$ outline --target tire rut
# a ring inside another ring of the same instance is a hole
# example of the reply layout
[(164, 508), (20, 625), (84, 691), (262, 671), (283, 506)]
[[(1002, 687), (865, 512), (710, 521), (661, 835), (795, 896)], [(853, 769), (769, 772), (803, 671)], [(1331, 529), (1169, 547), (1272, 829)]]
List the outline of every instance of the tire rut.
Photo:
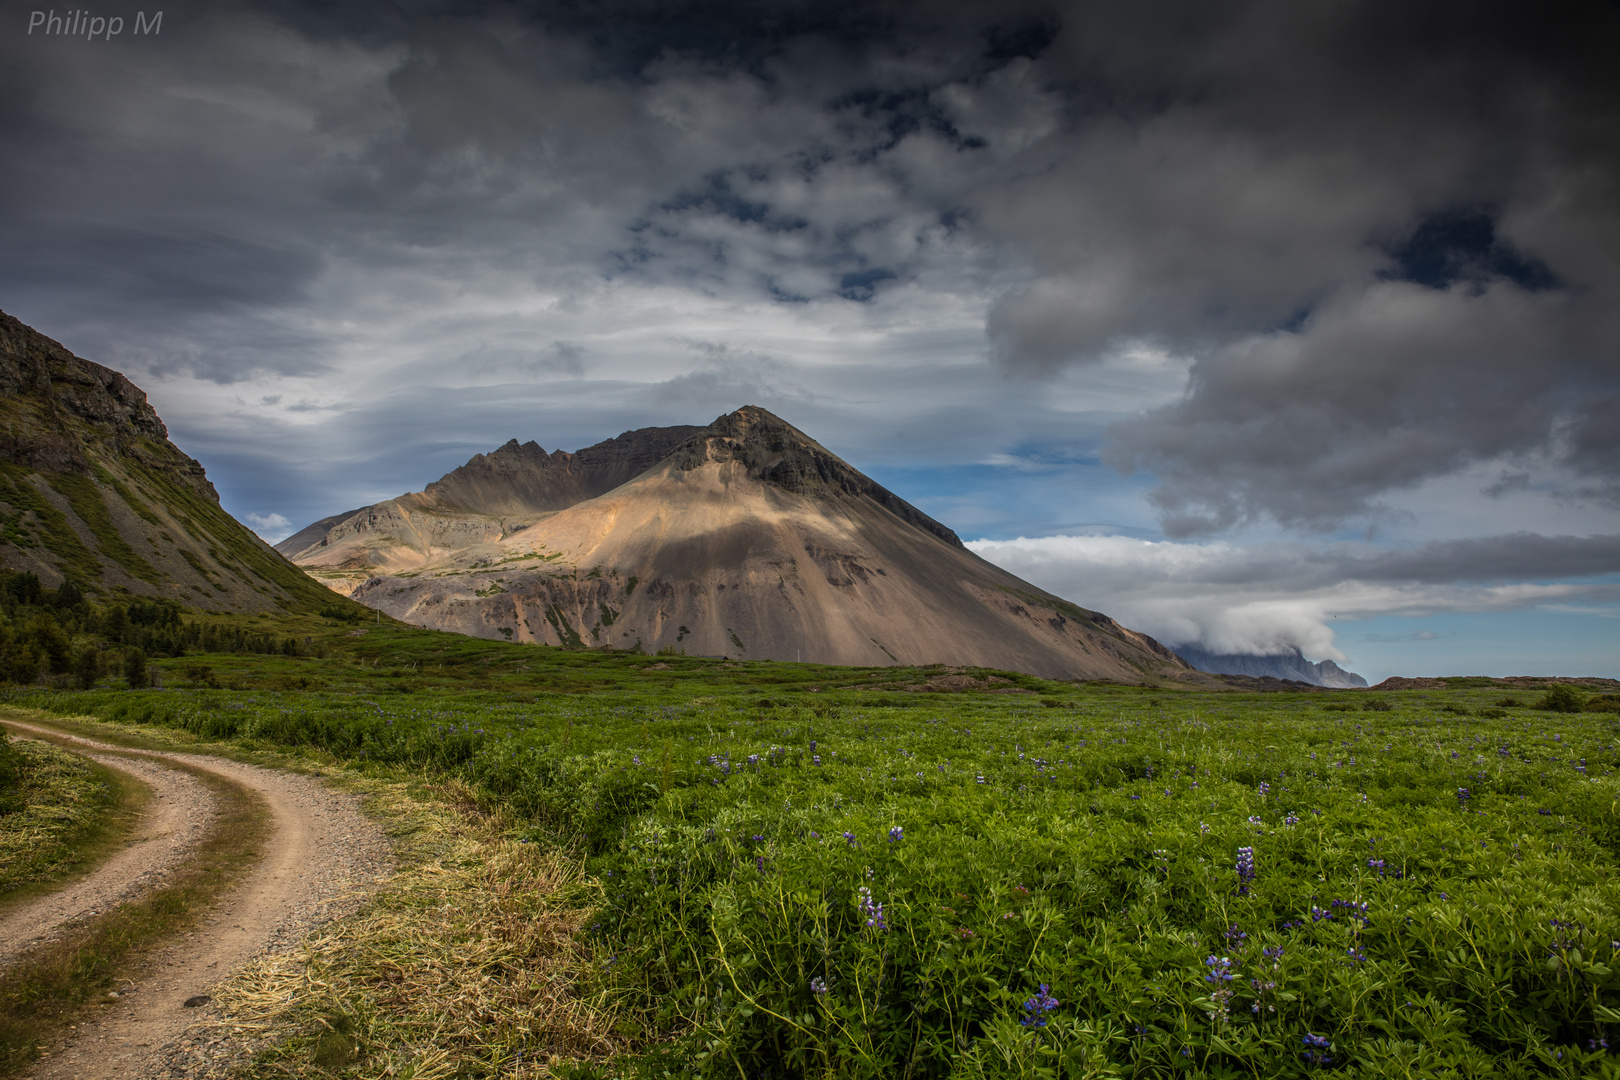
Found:
[[(317, 778), (195, 754), (126, 750), (24, 723), (8, 722), (12, 728), (27, 734), (48, 734), (76, 749), (98, 753), (114, 768), (136, 761), (180, 763), (206, 771), (249, 790), (265, 801), (274, 822), (258, 863), (205, 918), (203, 925), (184, 931), (160, 947), (141, 980), (121, 993), (117, 1002), (81, 1024), (74, 1036), (41, 1059), (30, 1076), (43, 1080), (200, 1075), (212, 1065), (187, 1031), (220, 1018), (212, 1004), (188, 1008), (184, 1002), (210, 995), (212, 988), (261, 953), (290, 950), (309, 929), (357, 907), (393, 865), (390, 846), (380, 827), (359, 812), (357, 797), (329, 789)], [(191, 814), (202, 818), (213, 810), (195, 801), (183, 801)]]

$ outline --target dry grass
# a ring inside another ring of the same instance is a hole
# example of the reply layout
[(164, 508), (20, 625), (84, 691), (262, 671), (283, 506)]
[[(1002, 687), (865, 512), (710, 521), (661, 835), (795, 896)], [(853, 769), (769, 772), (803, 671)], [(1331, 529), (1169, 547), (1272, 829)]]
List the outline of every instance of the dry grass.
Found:
[(218, 998), (226, 1014), (219, 1026), (258, 1033), (271, 1042), (244, 1071), (256, 1077), (307, 1076), (314, 1070), (340, 1076), (416, 1078), (550, 1075), (560, 1066), (605, 1062), (626, 1042), (601, 1002), (579, 997), (576, 975), (591, 959), (576, 935), (596, 898), (595, 886), (581, 878), (577, 862), (565, 854), (503, 838), (509, 823), (482, 805), (471, 790), (458, 784), (409, 789), (405, 782), (366, 781), (373, 810), (395, 823), (405, 868), (365, 908), (310, 935), (295, 954), (263, 958), (222, 988)]

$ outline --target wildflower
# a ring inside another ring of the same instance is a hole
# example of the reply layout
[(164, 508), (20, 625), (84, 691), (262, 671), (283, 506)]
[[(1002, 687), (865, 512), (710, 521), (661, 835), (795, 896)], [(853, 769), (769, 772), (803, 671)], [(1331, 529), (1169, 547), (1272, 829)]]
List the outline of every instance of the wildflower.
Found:
[(1347, 951), (1347, 955), (1350, 960), (1355, 963), (1362, 963), (1367, 959), (1365, 954), (1359, 947), (1350, 947)]
[(1303, 1053), (1305, 1060), (1309, 1063), (1325, 1066), (1331, 1065), (1332, 1059), (1327, 1052), (1331, 1047), (1330, 1041), (1324, 1036), (1307, 1033), (1302, 1040), (1306, 1049)]
[(1284, 819), (1284, 826), (1290, 826), (1297, 825), (1300, 819), (1297, 814), (1290, 812)]
[(1279, 961), (1284, 952), (1283, 946), (1269, 946), (1262, 949), (1262, 954), (1265, 958), (1275, 962)]
[(1235, 867), (1239, 880), (1239, 895), (1248, 895), (1249, 883), (1255, 879), (1256, 875), (1253, 847), (1239, 847)]
[(957, 932), (961, 938), (968, 939), (975, 936), (975, 932), (966, 927), (959, 927)]
[(1039, 988), (1038, 994), (1025, 1002), (1024, 1006), (1027, 1016), (1020, 1021), (1023, 1026), (1034, 1028), (1044, 1028), (1047, 1024), (1046, 1014), (1056, 1009), (1061, 1002), (1049, 995), (1049, 985), (1042, 983)]
[(888, 929), (885, 918), (882, 904), (874, 901), (870, 888), (863, 886), (858, 893), (858, 908), (861, 915), (865, 917), (865, 926), (881, 931)]
[(842, 834), (847, 843), (851, 846), (855, 846), (856, 842), (856, 837), (851, 831), (844, 831)]
[(1205, 961), (1206, 967), (1210, 969), (1204, 977), (1204, 981), (1216, 986), (1233, 981), (1234, 977), (1231, 972), (1232, 962), (1230, 958), (1211, 955)]
[(811, 980), (809, 987), (813, 994), (819, 997), (825, 996), (829, 991), (829, 986), (822, 978), (816, 977)]
[(1228, 942), (1236, 946), (1241, 946), (1248, 936), (1245, 932), (1241, 931), (1237, 925), (1233, 924), (1229, 929), (1224, 932), (1224, 936)]
[(1201, 821), (1200, 823), (1199, 829), (1201, 834), (1206, 835), (1211, 831), (1211, 827)]
[(1263, 798), (1267, 796), (1270, 791), (1270, 786), (1268, 782), (1263, 781), (1258, 784), (1258, 794)]
[(888, 838), (891, 843), (897, 842), (903, 838), (903, 827), (895, 826), (889, 830)]
[(1457, 797), (1459, 805), (1465, 808), (1472, 794), (1467, 787), (1457, 788)]

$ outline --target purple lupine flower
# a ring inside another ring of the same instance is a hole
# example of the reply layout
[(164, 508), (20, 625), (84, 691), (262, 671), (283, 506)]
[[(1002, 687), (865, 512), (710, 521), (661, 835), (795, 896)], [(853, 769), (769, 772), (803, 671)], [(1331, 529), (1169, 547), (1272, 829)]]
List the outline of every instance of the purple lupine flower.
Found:
[(842, 834), (843, 837), (850, 846), (855, 846), (856, 842), (855, 834), (849, 831), (844, 831)]
[(1359, 947), (1350, 947), (1347, 951), (1347, 955), (1350, 961), (1354, 963), (1360, 963), (1365, 962), (1367, 958), (1364, 952)]
[(1270, 790), (1270, 784), (1264, 781), (1261, 781), (1258, 786), (1258, 794), (1263, 798), (1269, 794)]
[(1239, 880), (1239, 895), (1248, 895), (1249, 885), (1256, 877), (1253, 847), (1240, 847), (1237, 852), (1237, 857), (1235, 867)]
[(825, 996), (829, 991), (829, 986), (822, 978), (816, 977), (811, 980), (809, 987), (812, 993), (819, 997)]
[(1039, 988), (1038, 994), (1025, 1002), (1024, 1007), (1027, 1015), (1020, 1021), (1023, 1026), (1033, 1028), (1044, 1028), (1047, 1024), (1046, 1014), (1056, 1009), (1061, 1002), (1050, 996), (1049, 985), (1042, 983)]
[(870, 888), (862, 886), (858, 894), (858, 907), (860, 912), (865, 918), (865, 926), (882, 931), (888, 928), (886, 923), (882, 904), (874, 901)]
[(1267, 946), (1262, 951), (1262, 955), (1266, 958), (1274, 962), (1279, 961), (1284, 952), (1283, 946)]
[(1232, 924), (1224, 933), (1226, 940), (1230, 943), (1236, 946), (1240, 946), (1247, 938), (1247, 933), (1240, 930), (1236, 924)]
[(1216, 986), (1232, 982), (1234, 977), (1231, 971), (1232, 963), (1230, 958), (1211, 955), (1206, 958), (1205, 965), (1209, 970), (1204, 977), (1204, 981)]
[(902, 826), (894, 826), (889, 831), (888, 837), (891, 844), (903, 839), (904, 834)]
[(1461, 787), (1457, 789), (1457, 797), (1459, 805), (1465, 807), (1471, 797), (1471, 793), (1469, 789), (1465, 787)]
[(1303, 1044), (1306, 1048), (1302, 1055), (1308, 1063), (1326, 1066), (1332, 1064), (1332, 1059), (1328, 1052), (1331, 1047), (1330, 1040), (1326, 1037), (1309, 1033), (1303, 1036)]

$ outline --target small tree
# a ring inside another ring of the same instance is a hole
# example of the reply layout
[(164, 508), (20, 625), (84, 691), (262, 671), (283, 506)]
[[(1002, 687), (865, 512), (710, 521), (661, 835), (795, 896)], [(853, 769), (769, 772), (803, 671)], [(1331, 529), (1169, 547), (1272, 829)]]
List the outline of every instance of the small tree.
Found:
[(143, 650), (137, 646), (129, 649), (125, 654), (124, 673), (129, 688), (134, 689), (147, 687), (149, 680), (146, 655)]
[(89, 690), (94, 687), (96, 682), (100, 676), (102, 667), (100, 654), (99, 650), (93, 647), (85, 647), (80, 652), (77, 659), (75, 670), (78, 683), (81, 689)]

